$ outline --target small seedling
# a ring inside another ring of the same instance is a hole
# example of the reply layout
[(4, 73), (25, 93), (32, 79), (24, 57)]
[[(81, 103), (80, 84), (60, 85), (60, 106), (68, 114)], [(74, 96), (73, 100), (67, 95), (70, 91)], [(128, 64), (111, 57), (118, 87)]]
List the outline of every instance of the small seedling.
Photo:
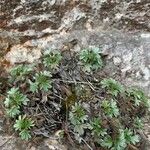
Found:
[(44, 71), (45, 72), (36, 73), (35, 77), (34, 78), (34, 82), (30, 81), (32, 80), (29, 81), (30, 85), (30, 90), (33, 92), (37, 92), (38, 90), (39, 89), (45, 91), (49, 91), (47, 90), (51, 89), (52, 85), (51, 87), (52, 80), (51, 82), (51, 76), (52, 76), (50, 72)]
[(134, 144), (134, 145), (139, 142), (139, 138), (138, 135), (134, 135), (132, 131), (129, 129), (119, 129), (119, 131), (118, 135), (114, 138), (113, 139), (110, 135), (106, 135), (104, 138), (100, 140), (100, 145), (103, 147), (108, 148), (112, 150), (123, 150), (127, 148), (128, 144)]
[(44, 66), (48, 68), (55, 69), (59, 66), (60, 60), (61, 62), (62, 57), (60, 53), (61, 52), (55, 51), (50, 51), (49, 53), (44, 55), (43, 62)]
[(102, 59), (101, 57), (99, 48), (94, 48), (92, 49), (84, 49), (80, 52), (79, 57), (80, 60), (83, 67), (83, 70), (89, 72), (102, 68), (103, 64)]
[(24, 95), (20, 92), (18, 88), (11, 88), (9, 92), (8, 90), (8, 94), (4, 102), (6, 109), (7, 107), (6, 111), (9, 116), (13, 118), (20, 113), (20, 107), (23, 105), (27, 105), (27, 102), (30, 100), (25, 96), (27, 95)]
[(106, 89), (107, 91), (108, 89), (108, 93), (116, 97), (117, 95), (118, 97), (118, 94), (123, 92), (124, 90), (123, 86), (118, 82), (113, 79), (109, 78), (111, 79), (103, 79), (101, 82), (102, 88)]
[(116, 101), (115, 102), (112, 98), (110, 101), (106, 100), (102, 101), (101, 107), (103, 108), (105, 114), (110, 117), (112, 118), (113, 117), (117, 117), (119, 114), (119, 109), (118, 109)]
[(138, 129), (142, 129), (144, 125), (142, 120), (138, 117), (136, 117), (134, 121), (134, 127)]
[(34, 122), (31, 118), (27, 118), (27, 116), (25, 115), (23, 116), (19, 116), (14, 125), (15, 130), (20, 132), (19, 133), (19, 134), (22, 140), (29, 140), (31, 137), (30, 129), (34, 126)]
[(33, 68), (31, 67), (33, 66), (26, 65), (20, 64), (22, 65), (16, 65), (18, 66), (14, 67), (10, 70), (11, 80), (18, 80), (16, 81), (20, 80), (24, 80), (26, 75), (30, 74)]
[(111, 147), (112, 149), (113, 143), (113, 138), (112, 140), (111, 136), (107, 135), (106, 136), (100, 139), (99, 142), (99, 143), (102, 147), (110, 149)]
[(127, 95), (127, 96), (132, 98), (132, 100), (136, 106), (140, 106), (138, 105), (142, 104), (146, 107), (150, 108), (150, 101), (147, 96), (145, 96), (144, 92), (139, 89), (135, 88), (131, 88), (126, 91)]
[(98, 137), (103, 136), (107, 134), (106, 129), (105, 130), (102, 126), (102, 120), (99, 118), (93, 118), (91, 122), (90, 120), (89, 128), (92, 132), (92, 135), (96, 138), (100, 138)]
[(72, 108), (69, 114), (69, 119), (71, 123), (72, 125), (73, 123), (74, 128), (74, 132), (78, 133), (79, 135), (83, 135), (84, 133), (84, 129), (88, 127), (85, 125), (86, 120), (87, 122), (88, 116), (86, 114), (84, 109), (80, 103), (75, 103), (74, 107), (73, 105)]
[(138, 135), (134, 135), (133, 131), (130, 131), (132, 130), (127, 128), (122, 132), (124, 132), (124, 136), (127, 144), (133, 144), (134, 145), (139, 142), (139, 136)]

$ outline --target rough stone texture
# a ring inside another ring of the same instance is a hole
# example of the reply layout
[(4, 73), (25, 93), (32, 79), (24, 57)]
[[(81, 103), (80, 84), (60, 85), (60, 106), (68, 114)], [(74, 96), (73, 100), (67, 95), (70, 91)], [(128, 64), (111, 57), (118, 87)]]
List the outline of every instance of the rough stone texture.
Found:
[(33, 39), (52, 34), (57, 33), (63, 30), (68, 32), (77, 29), (77, 30), (84, 29), (90, 26), (91, 27), (103, 26), (104, 28), (109, 27), (114, 27), (118, 29), (123, 29), (127, 31), (140, 31), (138, 30), (150, 31), (150, 5), (149, 0), (130, 0), (126, 1), (118, 0), (0, 0), (0, 41), (5, 40), (8, 45), (14, 45), (15, 43), (24, 42), (30, 39)]
[[(49, 48), (54, 49), (58, 49), (62, 50), (68, 46), (70, 46), (71, 41), (76, 41), (76, 45), (72, 45), (71, 49), (74, 51), (78, 51), (84, 48), (88, 48), (89, 46), (93, 46), (100, 47), (102, 51), (102, 55), (106, 56), (106, 67), (102, 70), (109, 75), (114, 77), (118, 77), (127, 85), (133, 85), (138, 86), (142, 88), (150, 95), (150, 55), (149, 51), (150, 45), (150, 33), (144, 33), (126, 34), (116, 30), (107, 31), (103, 31), (100, 29), (96, 29), (89, 31), (85, 30), (75, 31), (68, 33), (63, 34), (59, 34), (29, 41), (24, 44), (25, 45), (20, 46), (16, 46), (12, 47), (10, 52), (6, 54), (6, 59), (12, 63), (12, 64), (27, 61), (32, 63), (35, 59), (40, 57), (40, 50), (44, 50)], [(29, 50), (29, 56), (28, 54), (27, 47), (32, 47), (32, 54)]]
[(25, 142), (20, 140), (20, 139), (13, 136), (5, 135), (1, 136), (0, 134), (0, 149), (3, 150), (67, 150), (66, 146), (63, 145), (59, 143), (59, 141), (54, 138), (54, 137), (50, 139), (47, 139), (43, 142), (41, 142), (41, 145), (37, 146), (34, 145), (33, 147), (33, 144), (30, 142)]

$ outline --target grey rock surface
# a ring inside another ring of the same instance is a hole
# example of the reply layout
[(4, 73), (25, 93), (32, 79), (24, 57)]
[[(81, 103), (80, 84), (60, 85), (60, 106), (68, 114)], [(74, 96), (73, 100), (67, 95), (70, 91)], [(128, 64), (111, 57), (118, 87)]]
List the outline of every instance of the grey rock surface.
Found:
[(63, 30), (68, 31), (85, 29), (90, 26), (94, 28), (100, 26), (107, 28), (112, 27), (116, 28), (120, 30), (129, 31), (150, 31), (150, 4), (149, 0), (132, 0), (128, 1), (116, 0), (0, 0), (0, 41), (5, 41), (10, 45), (14, 45), (15, 43), (24, 42), (30, 39), (33, 39), (52, 34), (57, 33)]
[[(68, 33), (61, 34), (57, 34), (50, 36), (38, 39), (34, 39), (27, 42), (21, 45), (16, 45), (11, 48), (10, 52), (8, 52), (5, 58), (13, 64), (27, 61), (32, 62), (40, 57), (40, 51), (43, 51), (49, 48), (54, 49), (58, 49), (63, 50), (64, 47), (69, 45), (71, 41), (75, 40), (78, 42), (70, 49), (73, 51), (79, 51), (84, 48), (89, 48), (87, 47), (93, 46), (100, 47), (102, 55), (106, 56), (106, 65), (103, 70), (105, 72), (110, 76), (120, 78), (122, 82), (123, 82), (127, 85), (131, 85), (140, 87), (145, 90), (145, 91), (149, 96), (150, 94), (150, 38), (149, 33), (134, 33), (136, 34), (124, 33), (116, 30), (112, 30), (104, 31), (98, 28), (90, 31), (85, 30), (75, 31)], [(28, 47), (32, 47), (29, 51)]]

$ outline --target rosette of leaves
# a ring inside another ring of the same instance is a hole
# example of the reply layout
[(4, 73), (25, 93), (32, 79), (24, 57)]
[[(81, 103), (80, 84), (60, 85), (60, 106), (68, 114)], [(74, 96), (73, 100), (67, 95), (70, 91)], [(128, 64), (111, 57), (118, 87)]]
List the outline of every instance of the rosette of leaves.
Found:
[(139, 142), (139, 136), (134, 134), (132, 130), (131, 132), (131, 130), (126, 128), (127, 129), (119, 129), (118, 135), (114, 138), (113, 138), (109, 135), (107, 135), (103, 138), (100, 140), (100, 145), (103, 147), (113, 150), (125, 150), (129, 144), (133, 144), (134, 145)]
[(19, 134), (22, 140), (29, 140), (31, 138), (31, 134), (30, 130), (34, 125), (34, 121), (30, 118), (29, 118), (25, 115), (23, 116), (19, 116), (18, 118), (15, 122), (14, 127), (16, 131), (19, 131)]
[(103, 100), (101, 106), (104, 111), (105, 115), (111, 117), (109, 118), (117, 117), (119, 114), (119, 108), (117, 106), (116, 100), (115, 102), (112, 98), (109, 102), (109, 100)]
[(79, 56), (80, 62), (81, 60), (81, 64), (82, 66), (84, 71), (89, 72), (100, 69), (101, 67), (102, 69), (103, 63), (102, 59), (101, 57), (99, 48), (90, 48), (88, 49), (84, 49), (80, 52)]
[(84, 129), (88, 128), (87, 127), (86, 122), (88, 118), (88, 116), (87, 116), (85, 111), (81, 104), (82, 103), (75, 103), (74, 107), (73, 105), (72, 108), (69, 114), (69, 119), (74, 128), (74, 132), (80, 135), (80, 136), (84, 134)]
[(62, 58), (61, 53), (59, 51), (53, 50), (55, 51), (50, 51), (45, 54), (44, 53), (43, 62), (44, 66), (51, 69), (57, 69), (59, 65)]
[(131, 98), (131, 99), (136, 106), (143, 105), (149, 109), (150, 109), (150, 101), (148, 97), (146, 96), (142, 90), (135, 88), (130, 88), (126, 90), (126, 95)]
[(102, 88), (106, 89), (108, 92), (110, 94), (116, 97), (118, 94), (123, 92), (124, 90), (123, 86), (118, 82), (113, 79), (109, 78), (110, 79), (103, 79), (101, 82)]
[(20, 109), (22, 105), (27, 105), (27, 103), (29, 100), (26, 95), (24, 95), (20, 92), (18, 88), (14, 88), (14, 87), (12, 88), (7, 92), (8, 94), (4, 102), (5, 108), (6, 106), (6, 111), (9, 116), (13, 118), (17, 116), (19, 113), (20, 115)]
[(107, 133), (107, 129), (105, 128), (103, 128), (102, 124), (102, 120), (100, 118), (96, 117), (92, 119), (89, 124), (88, 127), (91, 131), (92, 137), (93, 135), (94, 141), (95, 141), (99, 143), (100, 138), (103, 138)]
[(33, 69), (33, 66), (31, 65), (25, 65), (21, 64), (19, 65), (18, 65), (14, 67), (10, 70), (11, 80), (10, 78), (11, 81), (18, 80), (16, 81), (23, 80), (24, 80), (27, 75), (30, 74)]
[(33, 83), (30, 79), (29, 81), (30, 85), (30, 91), (34, 92), (38, 92), (38, 89), (42, 90), (46, 92), (53, 87), (52, 86), (51, 83), (52, 85), (51, 77), (52, 77), (51, 73), (47, 71), (42, 71), (44, 72), (36, 73), (34, 77), (33, 76), (34, 80)]

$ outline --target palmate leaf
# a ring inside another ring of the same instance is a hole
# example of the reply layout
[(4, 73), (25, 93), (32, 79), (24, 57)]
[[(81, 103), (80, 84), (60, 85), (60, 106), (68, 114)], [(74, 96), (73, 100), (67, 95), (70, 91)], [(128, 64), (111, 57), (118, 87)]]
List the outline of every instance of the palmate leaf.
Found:
[(14, 106), (18, 107), (22, 105), (23, 103), (23, 105), (27, 105), (27, 102), (30, 100), (25, 96), (27, 95), (23, 95), (19, 90), (19, 88), (12, 88), (8, 91), (8, 95), (5, 100), (4, 103), (6, 107), (10, 107)]
[(36, 74), (35, 81), (38, 85), (41, 90), (44, 89), (42, 90), (47, 91), (52, 87), (51, 84), (51, 78), (50, 80), (51, 74), (49, 72), (43, 71), (45, 72), (41, 72), (38, 74)]
[(126, 128), (124, 131), (124, 135), (127, 143), (130, 144), (131, 143), (135, 145), (135, 144), (139, 142), (139, 136), (138, 135), (134, 135), (133, 131), (131, 131), (131, 130)]
[(20, 108), (15, 106), (12, 107), (8, 109), (6, 109), (6, 112), (9, 117), (14, 118), (18, 115), (20, 114)]
[(112, 98), (109, 102), (109, 100), (106, 100), (102, 101), (101, 107), (103, 108), (105, 114), (110, 117), (112, 118), (113, 117), (117, 117), (119, 114), (119, 108), (117, 106), (116, 100), (115, 102)]
[(33, 68), (33, 66), (29, 65), (25, 65), (21, 64), (19, 65), (18, 65), (14, 67), (10, 70), (11, 79), (14, 80), (23, 80), (26, 75), (30, 74)]
[(102, 126), (102, 120), (99, 118), (93, 118), (91, 122), (90, 120), (90, 123), (88, 127), (92, 132), (92, 135), (98, 137), (96, 136), (100, 137), (98, 136), (103, 136), (107, 134), (106, 129), (105, 130)]
[(78, 120), (83, 123), (85, 121), (86, 121), (88, 116), (86, 114), (84, 109), (80, 103), (75, 103), (74, 107), (73, 105), (72, 108), (71, 112), (72, 114), (72, 119), (73, 117), (77, 120)]
[(136, 117), (134, 121), (134, 124), (135, 128), (140, 129), (142, 129), (144, 125), (142, 120), (138, 117)]
[(30, 91), (33, 92), (33, 93), (38, 91), (38, 83), (34, 82), (33, 83), (30, 79), (29, 81), (30, 87)]
[(16, 131), (19, 130), (19, 131), (31, 129), (31, 127), (35, 126), (34, 125), (34, 121), (30, 118), (26, 118), (28, 117), (25, 115), (23, 116), (19, 116), (14, 125), (14, 127)]
[(80, 103), (75, 103), (74, 107), (73, 105), (72, 108), (72, 109), (69, 114), (69, 119), (70, 121), (73, 126), (74, 130), (74, 132), (80, 134), (78, 135), (83, 135), (84, 133), (84, 129), (88, 128), (86, 123), (85, 122), (87, 121), (88, 117), (86, 114), (84, 109)]
[(107, 136), (101, 139), (100, 138), (98, 142), (102, 147), (109, 148), (110, 149), (113, 145), (113, 141), (111, 137), (112, 136), (107, 135)]
[(31, 137), (30, 131), (29, 131), (34, 125), (34, 121), (30, 118), (29, 118), (25, 115), (23, 116), (19, 116), (15, 123), (13, 127), (14, 127), (16, 131), (19, 131), (19, 136), (20, 134), (21, 139), (26, 140), (30, 139)]
[(22, 140), (26, 140), (26, 141), (30, 139), (31, 137), (31, 133), (27, 130), (22, 130), (19, 134)]
[(102, 88), (104, 88), (109, 91), (107, 92), (113, 95), (113, 96), (117, 96), (118, 94), (123, 92), (124, 90), (123, 86), (118, 82), (111, 78), (109, 79), (103, 79), (101, 82)]
[(75, 125), (74, 128), (74, 132), (79, 134), (80, 136), (84, 134), (84, 130), (87, 128), (86, 124), (77, 124), (79, 125)]
[(50, 51), (50, 52), (44, 55), (44, 59), (43, 60), (44, 66), (49, 68), (54, 69), (58, 67), (60, 62), (62, 58), (61, 54), (59, 53), (61, 52), (55, 51)]
[(43, 72), (37, 73), (34, 78), (35, 81), (34, 82), (30, 81), (29, 80), (30, 86), (30, 90), (33, 92), (37, 92), (39, 88), (41, 90), (47, 91), (52, 88), (51, 82), (52, 84), (51, 77), (52, 76), (50, 72), (44, 71)]
[(103, 64), (101, 56), (99, 53), (100, 53), (99, 50), (99, 48), (92, 48), (90, 49), (84, 49), (80, 52), (79, 57), (80, 60), (83, 67), (83, 70), (89, 72), (93, 71), (91, 70), (96, 70), (100, 68), (102, 68)]
[(127, 96), (132, 98), (132, 100), (136, 106), (139, 106), (140, 104), (144, 104), (145, 107), (150, 108), (150, 101), (148, 97), (146, 96), (142, 90), (135, 88), (129, 88), (126, 92)]

